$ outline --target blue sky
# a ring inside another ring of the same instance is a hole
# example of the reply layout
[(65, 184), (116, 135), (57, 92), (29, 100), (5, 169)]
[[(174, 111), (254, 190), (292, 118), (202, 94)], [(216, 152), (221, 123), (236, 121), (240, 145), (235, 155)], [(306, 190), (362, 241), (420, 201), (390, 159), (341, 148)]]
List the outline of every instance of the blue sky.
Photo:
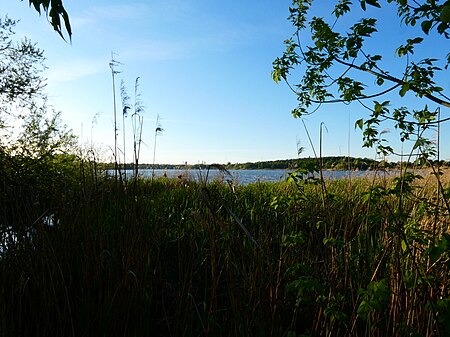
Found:
[[(3, 0), (2, 10), (12, 18), (21, 20), (16, 30), (18, 37), (27, 36), (45, 51), (50, 102), (56, 110), (62, 111), (62, 118), (86, 146), (91, 143), (100, 149), (104, 157), (111, 157), (114, 140), (112, 84), (109, 64), (112, 51), (122, 64), (116, 69), (122, 72), (116, 76), (119, 130), (119, 145), (122, 149), (121, 106), (119, 88), (122, 78), (132, 98), (135, 78), (140, 77), (141, 98), (144, 105), (143, 143), (140, 162), (152, 162), (156, 116), (160, 115), (160, 123), (165, 132), (157, 138), (156, 163), (218, 163), (272, 160), (297, 157), (297, 142), (306, 148), (302, 156), (314, 156), (302, 122), (293, 118), (289, 111), (296, 106), (296, 99), (284, 83), (276, 85), (271, 78), (272, 61), (283, 52), (283, 41), (293, 33), (287, 17), (290, 0), (234, 0), (226, 1), (186, 0), (110, 1), (66, 0), (64, 4), (71, 18), (73, 33), (72, 44), (66, 43), (52, 30), (45, 17), (39, 17), (35, 11), (29, 8), (27, 1)], [(325, 107), (304, 119), (317, 152), (319, 145), (319, 126), (323, 121), (328, 131), (324, 131), (322, 155), (349, 155), (375, 158), (375, 149), (361, 149), (362, 140), (361, 132), (353, 128), (355, 120), (367, 115), (360, 106), (333, 105)], [(386, 32), (381, 32), (382, 45), (395, 43), (406, 36), (399, 27), (385, 24)], [(126, 160), (131, 162), (132, 138), (131, 120), (129, 116), (126, 121)], [(391, 66), (403, 61), (393, 58), (386, 62)], [(444, 79), (444, 89), (448, 90), (448, 80)], [(409, 102), (423, 104), (411, 98)], [(448, 151), (443, 157), (450, 158)]]

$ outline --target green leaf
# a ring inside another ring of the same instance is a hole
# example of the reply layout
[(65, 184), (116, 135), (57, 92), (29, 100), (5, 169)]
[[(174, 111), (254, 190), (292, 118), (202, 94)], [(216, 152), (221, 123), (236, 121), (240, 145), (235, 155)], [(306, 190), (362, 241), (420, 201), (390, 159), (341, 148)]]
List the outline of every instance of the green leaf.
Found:
[(430, 258), (433, 263), (437, 261), (444, 253), (449, 251), (450, 242), (449, 241), (449, 235), (447, 234), (448, 235), (443, 235), (443, 236), (437, 246), (431, 247), (428, 251)]
[(70, 23), (69, 16), (62, 3), (62, 0), (29, 0), (29, 6), (34, 5), (33, 6), (38, 13), (41, 14), (41, 5), (43, 10), (50, 18), (50, 23), (56, 32), (64, 39), (63, 33), (62, 29), (61, 18), (63, 19), (65, 28), (69, 36), (70, 40), (72, 36), (72, 32)]
[(450, 3), (448, 2), (444, 4), (440, 14), (440, 18), (442, 22), (446, 23), (450, 23)]
[(387, 307), (389, 301), (390, 295), (390, 290), (385, 279), (378, 281), (372, 281), (367, 287), (367, 289), (359, 289), (358, 293), (362, 298), (361, 302), (357, 309), (357, 313), (363, 320), (367, 319), (368, 315), (372, 312), (383, 312)]
[(432, 247), (429, 251), (429, 255), (432, 262), (436, 262), (441, 256), (444, 252), (445, 252), (446, 248), (439, 245), (440, 246)]
[(410, 87), (409, 83), (404, 83), (402, 86), (400, 91), (399, 94), (402, 97), (404, 97), (406, 93), (409, 89)]
[(360, 119), (356, 121), (355, 124), (355, 128), (357, 128), (357, 127), (361, 129), (361, 130), (363, 129), (364, 121), (363, 119)]
[(432, 21), (430, 20), (426, 20), (421, 23), (421, 25), (422, 29), (425, 34), (429, 34), (429, 31), (432, 25)]
[(273, 81), (278, 84), (281, 80), (281, 76), (279, 71), (275, 70), (271, 72), (271, 76)]
[(380, 8), (381, 8), (380, 3), (379, 5), (378, 0), (366, 0), (367, 4), (368, 4), (375, 7)]
[(423, 40), (423, 38), (419, 37), (417, 37), (413, 39), (409, 39), (407, 40), (408, 44), (417, 44), (422, 42)]
[(402, 251), (405, 252), (407, 248), (406, 242), (403, 240), (401, 242)]
[(366, 2), (367, 1), (364, 0), (360, 1), (361, 9), (362, 7), (363, 11), (366, 11)]
[(375, 55), (371, 57), (371, 60), (374, 61), (378, 61), (382, 59), (382, 56), (380, 55)]

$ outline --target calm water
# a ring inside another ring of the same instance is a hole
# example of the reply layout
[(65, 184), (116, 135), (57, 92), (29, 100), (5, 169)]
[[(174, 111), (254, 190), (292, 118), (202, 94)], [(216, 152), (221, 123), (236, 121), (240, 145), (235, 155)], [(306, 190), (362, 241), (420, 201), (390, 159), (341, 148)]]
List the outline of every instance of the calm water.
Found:
[[(229, 170), (230, 175), (227, 174), (218, 170), (191, 170), (178, 170), (168, 169), (166, 170), (155, 170), (155, 176), (157, 177), (166, 176), (170, 178), (182, 177), (186, 177), (190, 179), (200, 180), (210, 182), (218, 179), (223, 181), (230, 180), (238, 184), (244, 185), (257, 182), (275, 182), (285, 180), (291, 171), (279, 170)], [(373, 172), (365, 171), (324, 171), (323, 173), (325, 178), (334, 179), (338, 179), (346, 177), (363, 177), (374, 173)], [(152, 174), (152, 169), (144, 169), (139, 171), (140, 176), (151, 178)], [(128, 176), (132, 175), (131, 171), (127, 171)]]

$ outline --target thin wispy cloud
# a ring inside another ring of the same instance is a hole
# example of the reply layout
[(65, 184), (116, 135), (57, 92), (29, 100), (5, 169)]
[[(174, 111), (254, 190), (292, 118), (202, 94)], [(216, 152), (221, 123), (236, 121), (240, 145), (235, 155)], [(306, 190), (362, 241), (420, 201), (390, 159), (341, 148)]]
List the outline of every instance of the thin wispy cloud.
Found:
[(81, 13), (75, 14), (73, 20), (74, 30), (82, 34), (87, 34), (92, 41), (98, 40), (99, 45), (113, 49), (122, 55), (132, 59), (161, 60), (174, 60), (194, 57), (200, 54), (222, 52), (268, 37), (268, 27), (247, 23), (243, 24), (231, 21), (208, 13), (188, 1), (172, 0), (170, 1), (156, 1), (149, 4), (140, 3), (100, 6), (93, 6), (83, 9)]
[(134, 20), (139, 17), (145, 15), (148, 6), (144, 4), (134, 3), (130, 4), (111, 5), (103, 6), (91, 6), (85, 9), (81, 13), (73, 15), (71, 19), (74, 31), (85, 29), (90, 29), (94, 26), (97, 26), (108, 23), (112, 21), (120, 22), (125, 21)]
[(133, 37), (129, 39), (127, 44), (122, 47), (119, 53), (128, 60), (145, 60), (154, 61), (177, 60), (196, 57), (200, 55), (206, 55), (225, 52), (247, 45), (258, 39), (262, 39), (263, 34), (260, 33), (257, 28), (251, 27), (238, 27), (234, 26), (221, 29), (205, 26), (202, 32), (190, 35), (176, 36), (169, 39), (161, 39), (157, 37), (147, 36)]
[(48, 85), (57, 85), (58, 83), (76, 80), (81, 78), (103, 72), (107, 70), (107, 64), (105, 64), (104, 60), (78, 59), (62, 63), (58, 65), (54, 65), (46, 74)]

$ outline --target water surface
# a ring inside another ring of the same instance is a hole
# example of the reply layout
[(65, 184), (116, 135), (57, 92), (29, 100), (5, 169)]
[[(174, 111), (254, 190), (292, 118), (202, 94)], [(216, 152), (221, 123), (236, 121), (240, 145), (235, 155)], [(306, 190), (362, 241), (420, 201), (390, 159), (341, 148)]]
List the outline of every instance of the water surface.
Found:
[[(228, 173), (216, 169), (206, 170), (187, 170), (165, 169), (155, 169), (154, 172), (155, 177), (160, 177), (165, 176), (171, 178), (185, 178), (209, 182), (216, 180), (226, 181), (230, 180), (235, 184), (245, 185), (250, 183), (263, 182), (277, 182), (285, 180), (292, 170), (279, 170), (269, 169), (247, 170), (229, 170)], [(373, 176), (374, 172), (370, 171), (327, 170), (322, 172), (325, 179), (337, 179), (353, 177), (364, 177), (369, 175)], [(144, 169), (139, 170), (139, 174), (144, 177), (149, 178), (152, 176), (152, 169)], [(392, 174), (392, 170), (388, 172), (379, 172), (376, 174), (382, 174), (387, 175)], [(132, 171), (127, 171), (127, 176), (132, 176)], [(318, 172), (315, 176), (319, 176)]]

